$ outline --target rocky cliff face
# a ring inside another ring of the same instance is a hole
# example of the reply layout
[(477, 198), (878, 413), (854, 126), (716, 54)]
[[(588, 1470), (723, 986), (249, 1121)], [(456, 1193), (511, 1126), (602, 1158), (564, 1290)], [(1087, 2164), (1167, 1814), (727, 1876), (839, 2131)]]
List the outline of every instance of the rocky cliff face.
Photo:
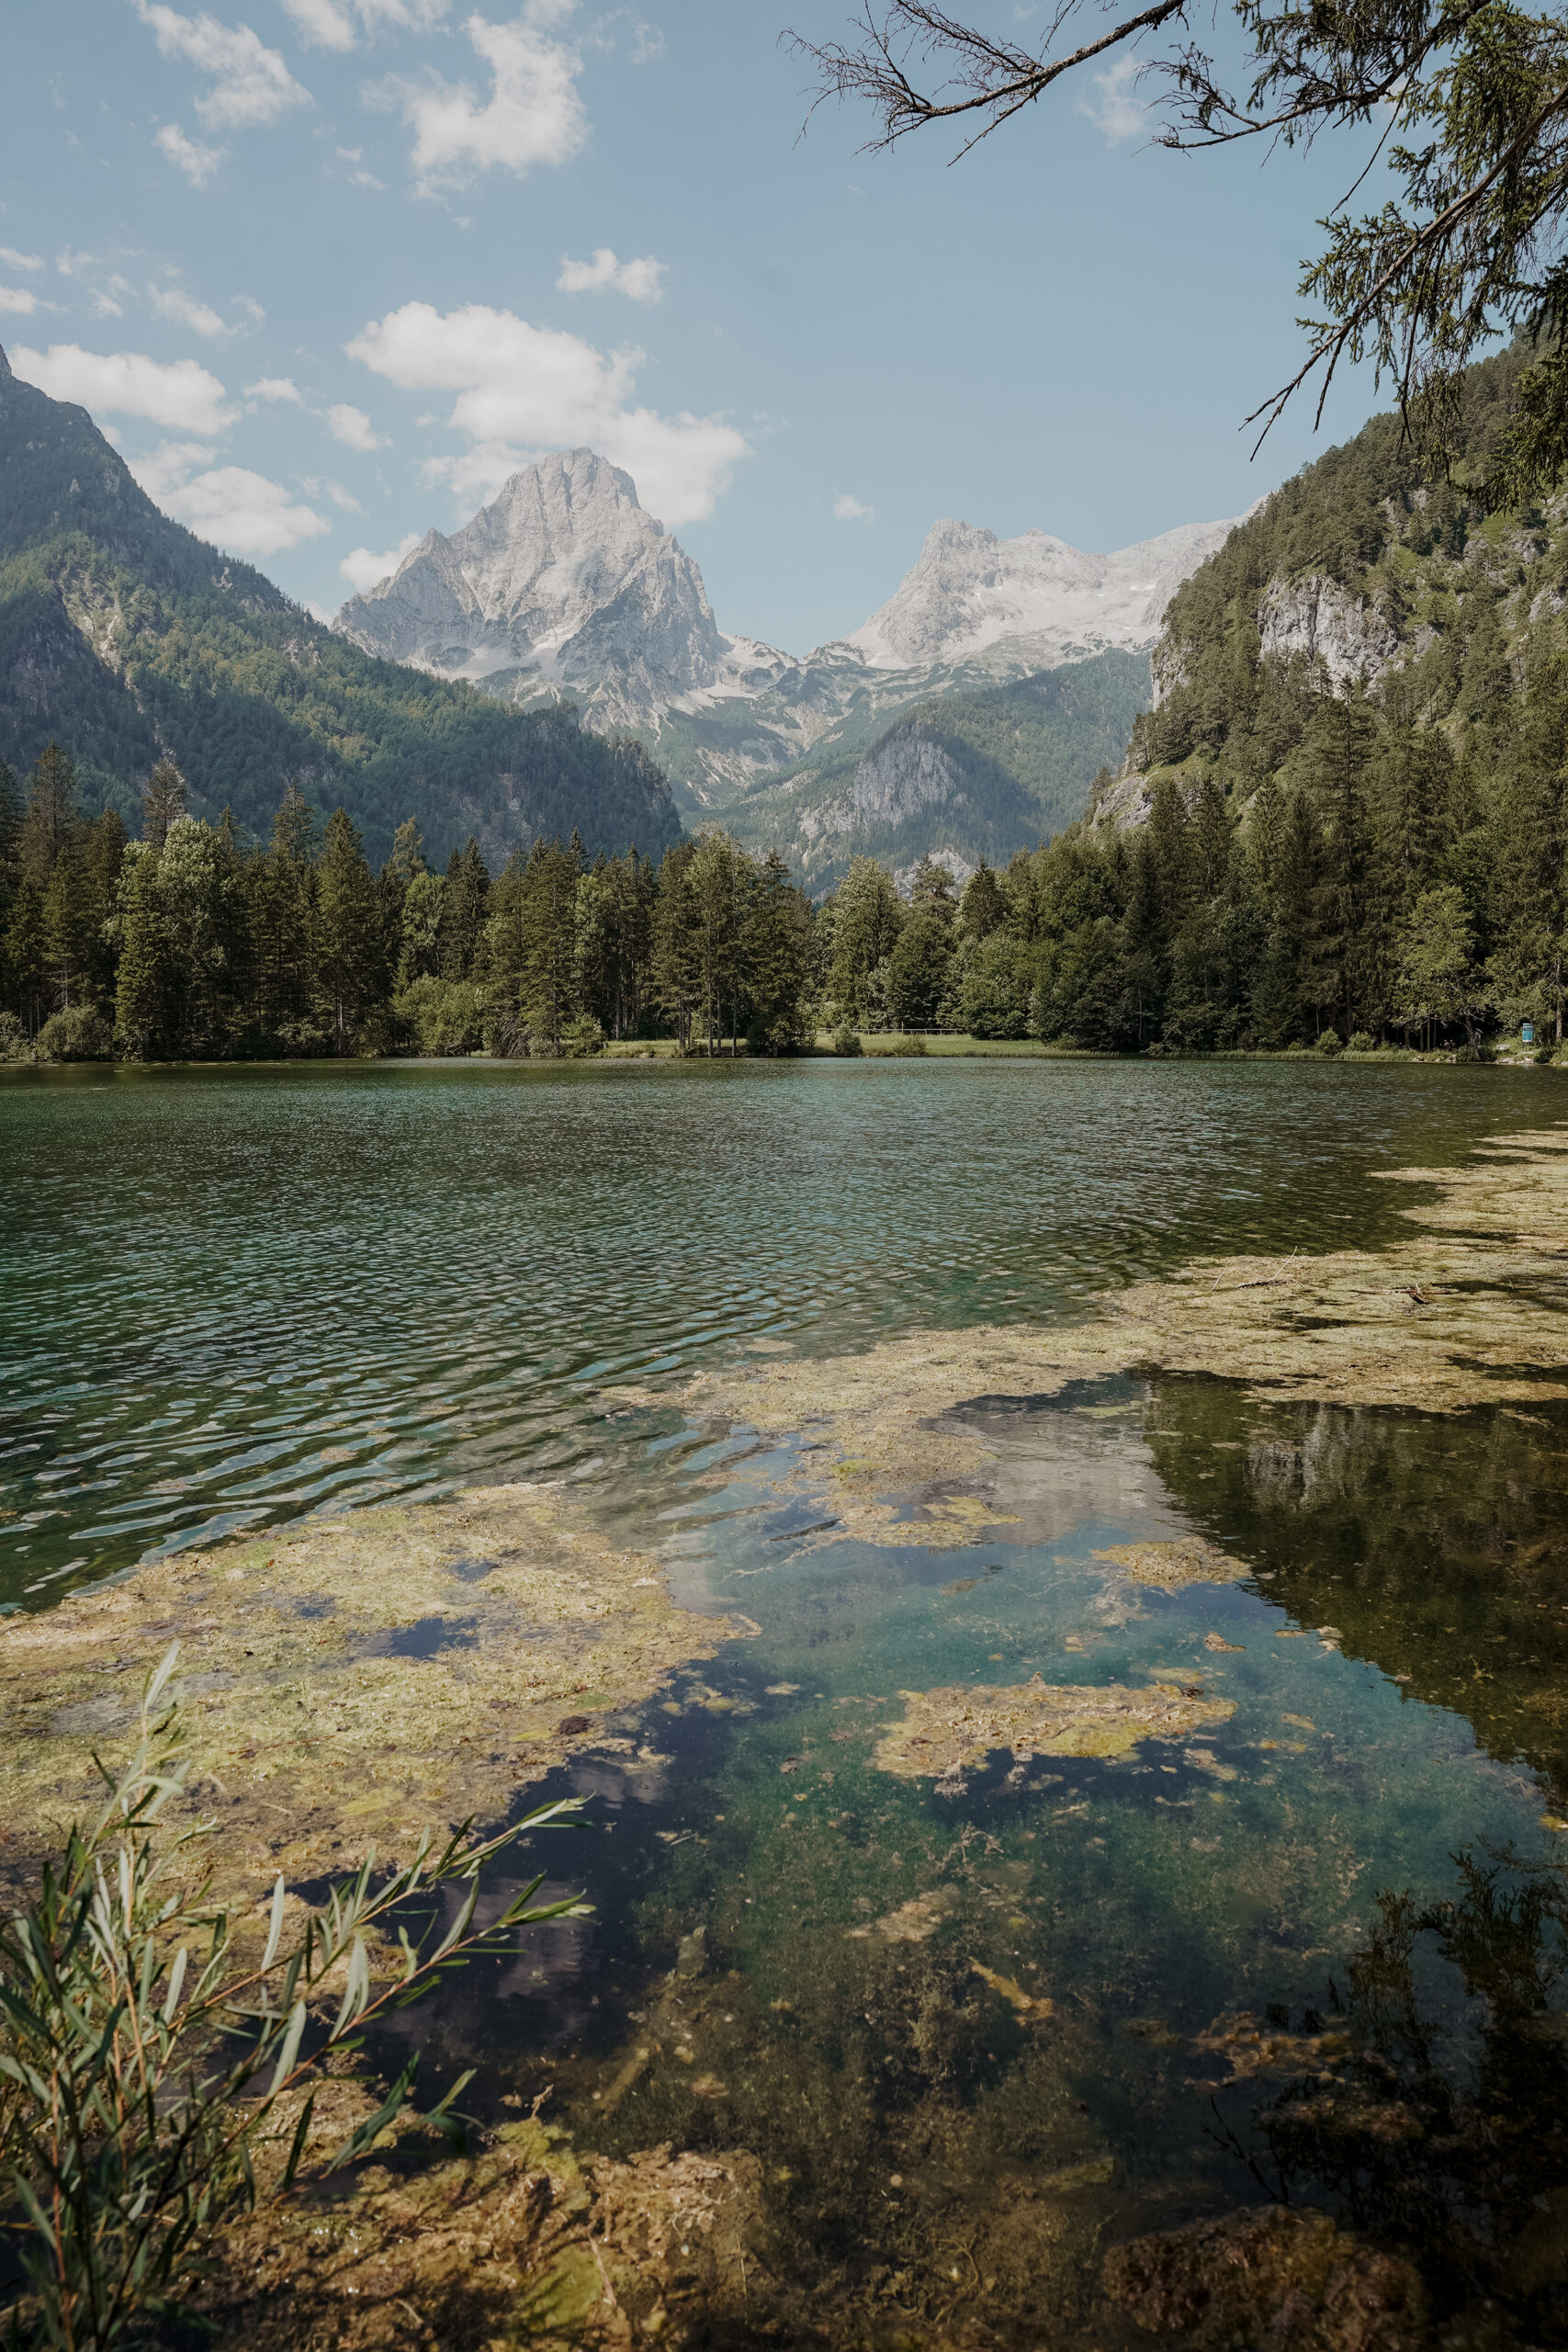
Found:
[(593, 723), (642, 724), (662, 703), (718, 684), (729, 662), (697, 565), (639, 504), (631, 478), (586, 448), (558, 454), (512, 476), (493, 501), (450, 537), (432, 529), (390, 578), (344, 605), (333, 627), (369, 652), (497, 687), (570, 687)]
[(1337, 691), (1363, 673), (1374, 679), (1399, 649), (1398, 634), (1371, 596), (1356, 595), (1328, 578), (1314, 575), (1292, 582), (1276, 576), (1269, 582), (1258, 615), (1262, 655), (1279, 657), (1300, 653), (1322, 662)]

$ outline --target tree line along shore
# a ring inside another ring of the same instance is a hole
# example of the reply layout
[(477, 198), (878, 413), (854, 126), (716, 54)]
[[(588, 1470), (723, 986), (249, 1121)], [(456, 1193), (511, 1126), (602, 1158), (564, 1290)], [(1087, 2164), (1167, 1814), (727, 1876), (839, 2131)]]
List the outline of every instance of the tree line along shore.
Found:
[(945, 865), (924, 858), (903, 896), (875, 859), (856, 857), (834, 891), (814, 905), (776, 850), (759, 859), (719, 830), (677, 842), (657, 865), (637, 853), (588, 859), (578, 841), (539, 840), (492, 876), (472, 838), (436, 871), (411, 818), (378, 874), (343, 809), (325, 819), (289, 781), (266, 840), (190, 815), (178, 769), (162, 761), (146, 779), (138, 840), (113, 809), (84, 812), (70, 757), (51, 742), (23, 787), (0, 768), (0, 1059), (156, 1061), (405, 1055), (578, 1057), (640, 1043), (683, 1054), (795, 1053), (829, 1036), (843, 1053), (965, 1039), (1004, 1050), (1438, 1052), (1491, 1057), (1498, 1033), (1531, 1021), (1541, 1059), (1562, 1045), (1561, 925), (1509, 883), (1508, 850), (1461, 828), (1463, 781), (1447, 774), (1433, 813), (1427, 752), (1367, 760), (1368, 719), (1353, 699), (1323, 697), (1306, 723), (1317, 731), (1323, 792), (1259, 786), (1243, 828), (1217, 783), (1158, 785), (1145, 823), (1126, 830), (1084, 820), (1000, 870), (982, 865), (959, 890)]

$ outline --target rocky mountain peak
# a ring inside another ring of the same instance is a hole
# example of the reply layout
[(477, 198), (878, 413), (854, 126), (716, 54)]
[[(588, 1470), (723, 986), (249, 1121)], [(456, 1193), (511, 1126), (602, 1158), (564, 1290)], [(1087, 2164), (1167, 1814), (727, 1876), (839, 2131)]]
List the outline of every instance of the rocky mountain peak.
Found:
[(715, 684), (726, 657), (698, 567), (640, 504), (632, 478), (587, 447), (555, 454), (512, 475), (492, 500), (450, 537), (433, 529), (389, 578), (344, 605), (333, 627), (369, 651), (449, 675), (491, 682), (569, 687), (605, 723), (637, 722), (651, 706)]
[(843, 642), (873, 669), (897, 669), (965, 661), (1004, 645), (1038, 668), (1115, 647), (1143, 650), (1156, 640), (1166, 604), (1180, 582), (1225, 539), (1233, 522), (1187, 526), (1110, 555), (1087, 554), (1034, 527), (1007, 541), (990, 530), (946, 517), (930, 530), (916, 563), (891, 599)]

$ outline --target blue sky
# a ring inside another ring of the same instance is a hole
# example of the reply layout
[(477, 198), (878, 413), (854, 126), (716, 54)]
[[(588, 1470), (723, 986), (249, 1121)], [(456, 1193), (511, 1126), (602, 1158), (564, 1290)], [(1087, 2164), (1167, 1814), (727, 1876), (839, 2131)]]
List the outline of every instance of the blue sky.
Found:
[[(949, 168), (953, 141), (926, 131), (888, 155), (860, 153), (869, 121), (824, 108), (802, 134), (805, 72), (777, 36), (842, 34), (850, 0), (3, 0), (8, 107), (0, 177), (0, 334), (19, 373), (89, 407), (163, 506), (328, 613), (408, 540), (464, 520), (517, 461), (581, 442), (605, 451), (701, 562), (719, 623), (798, 651), (855, 626), (891, 593), (939, 515), (1111, 549), (1185, 523), (1234, 514), (1362, 420), (1375, 401), (1366, 370), (1337, 390), (1320, 436), (1304, 404), (1250, 462), (1242, 417), (1298, 363), (1296, 264), (1357, 167), (1337, 141), (1306, 154), (1176, 156), (1153, 149), (1123, 80), (1085, 82)], [(976, 0), (975, 16), (1027, 31), (1028, 6)]]

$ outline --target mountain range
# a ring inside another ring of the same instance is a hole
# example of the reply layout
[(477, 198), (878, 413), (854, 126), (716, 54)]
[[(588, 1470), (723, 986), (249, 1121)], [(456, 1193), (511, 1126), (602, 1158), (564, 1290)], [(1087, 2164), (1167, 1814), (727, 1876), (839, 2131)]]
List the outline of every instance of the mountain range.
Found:
[(1082, 812), (1097, 773), (1120, 763), (1136, 715), (1152, 698), (1148, 655), (1172, 590), (1229, 534), (1228, 523), (1191, 526), (1109, 556), (1088, 556), (1037, 530), (1009, 540), (963, 522), (940, 521), (895, 594), (859, 628), (799, 658), (718, 626), (694, 560), (641, 505), (630, 477), (588, 448), (562, 452), (522, 469), (458, 532), (431, 532), (391, 574), (323, 626), (249, 565), (225, 557), (159, 511), (86, 413), (17, 379), (0, 351), (0, 758), (24, 772), (51, 735), (72, 751), (88, 798), (135, 817), (141, 785), (159, 757), (172, 756), (188, 777), (194, 810), (265, 831), (290, 776), (323, 808), (344, 804), (379, 859), (402, 816), (416, 815), (437, 857), (474, 832), (492, 864), (538, 835), (578, 830), (590, 851), (636, 846), (655, 857), (682, 829), (718, 820), (755, 849), (777, 844), (818, 892), (863, 852), (903, 871), (931, 852), (963, 874), (1051, 834)]
[(1011, 539), (951, 518), (934, 525), (915, 565), (891, 598), (855, 631), (798, 658), (717, 625), (696, 562), (641, 506), (630, 476), (582, 447), (552, 456), (511, 476), (494, 500), (449, 537), (432, 529), (389, 576), (344, 605), (333, 626), (364, 650), (468, 683), (526, 708), (570, 697), (589, 729), (633, 731), (661, 761), (687, 822), (720, 821), (757, 847), (778, 842), (815, 888), (828, 883), (857, 850), (907, 865), (937, 851), (961, 872), (1042, 837), (1079, 813), (1099, 768), (1120, 760), (1134, 715), (1151, 696), (1147, 656), (1173, 590), (1228, 536), (1230, 522), (1189, 526), (1108, 556), (1087, 555), (1036, 529)]
[(174, 757), (190, 785), (192, 812), (215, 820), (227, 806), (242, 824), (265, 835), (289, 777), (322, 809), (345, 806), (374, 862), (389, 854), (395, 825), (413, 814), (439, 859), (473, 831), (493, 865), (537, 835), (580, 831), (589, 850), (660, 852), (682, 830), (664, 775), (642, 744), (586, 730), (570, 711), (518, 712), (466, 684), (370, 656), (313, 618), (251, 566), (227, 558), (158, 511), (83, 408), (54, 400), (16, 377), (0, 350), (0, 758), (24, 774), (52, 736), (72, 753), (86, 803), (117, 806), (134, 827), (141, 785), (160, 757)]

